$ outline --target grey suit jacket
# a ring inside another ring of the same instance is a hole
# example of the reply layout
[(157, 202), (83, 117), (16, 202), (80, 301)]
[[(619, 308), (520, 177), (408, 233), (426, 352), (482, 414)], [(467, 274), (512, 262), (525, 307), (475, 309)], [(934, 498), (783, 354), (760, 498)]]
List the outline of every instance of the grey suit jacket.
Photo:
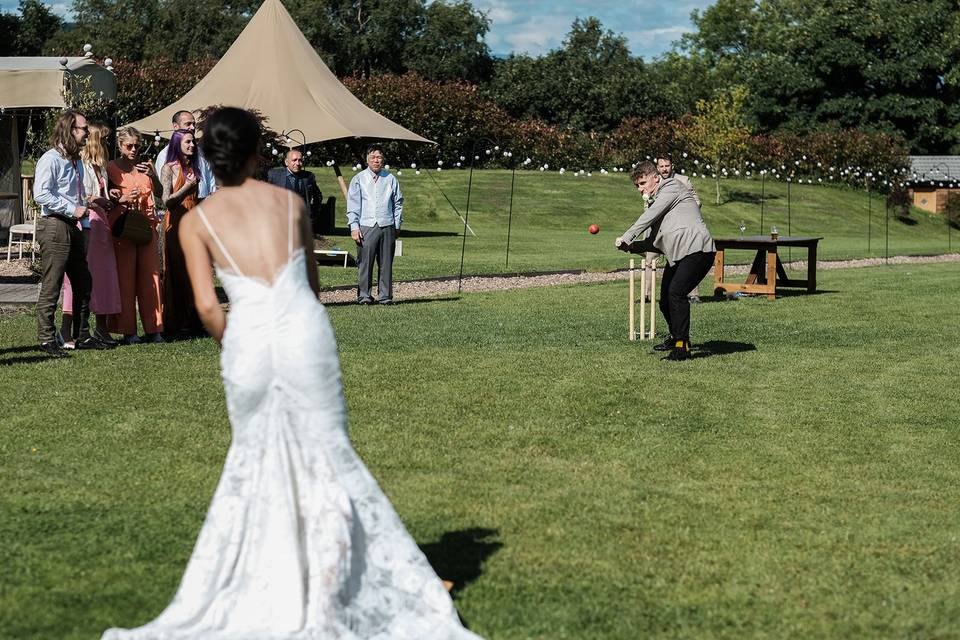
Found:
[(677, 180), (688, 188), (690, 189), (698, 206), (702, 206), (699, 197), (694, 188), (689, 178), (682, 174), (678, 174), (674, 173), (671, 177)]
[(649, 228), (651, 231), (652, 245), (666, 256), (668, 262), (672, 265), (688, 255), (698, 252), (715, 252), (716, 248), (713, 239), (702, 218), (699, 206), (692, 191), (675, 178), (662, 179), (651, 205), (621, 237), (629, 244)]

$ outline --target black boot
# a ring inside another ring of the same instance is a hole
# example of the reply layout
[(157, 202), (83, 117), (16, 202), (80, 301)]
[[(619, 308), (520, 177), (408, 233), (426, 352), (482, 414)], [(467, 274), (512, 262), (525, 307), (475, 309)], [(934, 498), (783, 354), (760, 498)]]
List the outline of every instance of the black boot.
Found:
[(669, 355), (665, 358), (666, 360), (677, 361), (687, 360), (691, 358), (689, 345), (689, 341), (683, 340), (676, 340), (671, 348)]
[(671, 350), (673, 348), (676, 341), (672, 335), (667, 335), (663, 342), (658, 344), (654, 345), (653, 350), (657, 352), (663, 352)]

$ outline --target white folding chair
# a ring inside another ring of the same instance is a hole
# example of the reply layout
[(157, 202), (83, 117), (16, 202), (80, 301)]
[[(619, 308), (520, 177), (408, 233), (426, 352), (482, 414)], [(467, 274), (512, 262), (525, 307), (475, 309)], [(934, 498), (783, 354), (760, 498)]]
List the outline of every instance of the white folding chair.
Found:
[(36, 232), (36, 220), (38, 209), (32, 198), (32, 190), (33, 176), (22, 176), (22, 193), (21, 197), (23, 217), (24, 222), (10, 227), (8, 241), (7, 261), (11, 260), (13, 244), (17, 243), (18, 253), (18, 259), (22, 259), (24, 245), (29, 245), (31, 261), (35, 260)]

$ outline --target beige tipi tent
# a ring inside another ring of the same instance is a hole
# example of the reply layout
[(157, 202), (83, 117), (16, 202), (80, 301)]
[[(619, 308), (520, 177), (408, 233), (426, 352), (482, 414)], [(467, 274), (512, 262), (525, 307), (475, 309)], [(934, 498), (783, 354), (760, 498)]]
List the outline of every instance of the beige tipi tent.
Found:
[(369, 137), (430, 142), (365, 106), (331, 72), (298, 28), (280, 0), (266, 0), (242, 32), (214, 68), (185, 96), (162, 110), (131, 124), (142, 131), (170, 131), (172, 115), (179, 110), (193, 111), (217, 104), (257, 109), (266, 117), (268, 126), (279, 133), (297, 129), (304, 133), (306, 143), (350, 137)]
[(25, 124), (26, 117), (35, 109), (66, 107), (65, 91), (73, 80), (89, 81), (84, 87), (109, 100), (116, 98), (116, 77), (110, 69), (105, 68), (89, 57), (0, 57), (0, 242), (7, 242), (9, 228), (21, 222), (26, 211), (24, 199), (18, 129)]
[(116, 78), (112, 71), (100, 65), (90, 58), (82, 57), (59, 58), (55, 57), (0, 57), (0, 105), (4, 110), (47, 107), (66, 107), (64, 91), (70, 78), (90, 77), (90, 90), (111, 100), (116, 97)]

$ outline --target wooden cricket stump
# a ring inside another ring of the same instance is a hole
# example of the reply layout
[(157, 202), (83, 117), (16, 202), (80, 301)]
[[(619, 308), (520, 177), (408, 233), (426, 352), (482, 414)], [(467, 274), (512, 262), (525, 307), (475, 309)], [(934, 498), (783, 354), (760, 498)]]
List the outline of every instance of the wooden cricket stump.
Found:
[[(645, 256), (641, 258), (640, 279), (641, 283), (640, 302), (640, 339), (654, 339), (656, 334), (656, 273), (655, 258), (649, 259)], [(629, 262), (629, 326), (628, 335), (630, 341), (636, 341), (638, 334), (635, 325), (635, 309), (636, 305), (635, 294), (635, 259), (631, 258)], [(649, 295), (650, 299), (649, 330), (647, 326), (646, 308), (647, 288), (648, 276), (650, 281), (650, 290)]]

